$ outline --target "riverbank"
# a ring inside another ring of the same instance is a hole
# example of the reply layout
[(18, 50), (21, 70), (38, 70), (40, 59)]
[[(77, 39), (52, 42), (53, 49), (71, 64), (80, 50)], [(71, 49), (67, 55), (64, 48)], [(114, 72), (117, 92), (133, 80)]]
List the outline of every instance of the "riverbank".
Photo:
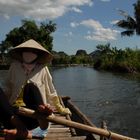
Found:
[[(78, 66), (89, 67), (93, 67), (89, 64), (59, 64), (57, 65), (49, 65), (49, 67), (60, 67), (58, 68), (65, 67), (74, 67)], [(10, 66), (11, 65), (0, 65), (0, 70), (8, 70)]]
[[(96, 70), (100, 70), (98, 71), (103, 70), (109, 72), (125, 73), (136, 74), (140, 74), (140, 70), (139, 72), (136, 68), (127, 66), (117, 65), (110, 65), (102, 66), (95, 64), (97, 65), (87, 64), (59, 64), (55, 65), (49, 65), (49, 67), (59, 67), (57, 68), (66, 67), (77, 67), (75, 66), (90, 67), (95, 69)], [(5, 65), (0, 65), (0, 70), (8, 70), (10, 66), (11, 65), (7, 65), (3, 64)]]
[(126, 66), (118, 65), (107, 65), (103, 67), (95, 65), (96, 66), (92, 66), (97, 70), (104, 70), (110, 72), (115, 72), (119, 73), (117, 72), (122, 73), (126, 73), (139, 74), (140, 73), (139, 69), (138, 71), (135, 67)]

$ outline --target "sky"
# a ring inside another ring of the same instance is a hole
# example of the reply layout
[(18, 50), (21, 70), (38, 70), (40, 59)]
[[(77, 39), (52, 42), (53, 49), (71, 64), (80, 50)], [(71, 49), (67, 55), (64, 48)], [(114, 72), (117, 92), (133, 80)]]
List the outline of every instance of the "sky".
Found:
[(0, 42), (5, 40), (6, 36), (10, 31), (16, 27), (21, 27), (21, 20), (25, 19), (29, 19), (34, 20), (38, 23), (52, 21), (57, 24), (57, 30), (52, 34), (54, 39), (53, 42), (53, 50), (58, 52), (62, 51), (70, 55), (76, 54), (77, 50), (85, 50), (88, 54), (96, 50), (96, 46), (102, 44), (100, 45), (104, 45), (110, 43), (111, 47), (116, 47), (119, 49), (124, 49), (128, 47), (131, 48), (140, 48), (140, 36), (135, 35), (131, 37), (125, 37), (127, 36), (122, 37), (120, 33), (124, 30), (114, 25), (117, 21), (125, 18), (119, 13), (118, 9), (119, 10), (123, 10), (133, 17), (134, 17), (134, 9), (133, 4), (137, 2), (137, 0), (0, 0)]

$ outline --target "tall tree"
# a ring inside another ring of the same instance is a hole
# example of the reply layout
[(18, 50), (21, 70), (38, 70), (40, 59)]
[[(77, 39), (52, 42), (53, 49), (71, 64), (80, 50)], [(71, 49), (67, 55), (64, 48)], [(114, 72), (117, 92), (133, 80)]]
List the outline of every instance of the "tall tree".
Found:
[(119, 10), (120, 14), (124, 16), (125, 19), (123, 19), (117, 22), (116, 24), (117, 26), (122, 28), (126, 30), (124, 31), (122, 31), (121, 34), (123, 36), (131, 36), (135, 34), (140, 35), (140, 0), (138, 0), (137, 3), (133, 4), (134, 8), (134, 17), (133, 17), (129, 15), (124, 11), (123, 10)]
[(22, 20), (22, 25), (21, 27), (17, 27), (12, 30), (6, 35), (6, 39), (1, 43), (1, 51), (8, 50), (8, 48), (17, 46), (19, 44), (32, 38), (33, 39), (37, 41), (43, 46), (50, 51), (52, 51), (53, 45), (53, 38), (52, 33), (55, 32), (56, 28), (56, 24), (51, 21), (49, 23), (45, 23), (45, 22), (40, 24), (40, 26), (37, 25), (34, 20)]

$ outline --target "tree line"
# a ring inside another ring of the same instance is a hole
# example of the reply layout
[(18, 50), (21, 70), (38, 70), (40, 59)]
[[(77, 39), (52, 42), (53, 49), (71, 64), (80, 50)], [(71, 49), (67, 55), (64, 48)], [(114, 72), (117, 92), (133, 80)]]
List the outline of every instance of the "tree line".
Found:
[(94, 68), (99, 69), (107, 70), (112, 71), (120, 72), (135, 73), (140, 72), (140, 49), (139, 49), (136, 47), (135, 49), (129, 48), (122, 49), (118, 49), (115, 47), (111, 47), (110, 44), (105, 44), (107, 45), (97, 45), (97, 49), (92, 55), (93, 60), (93, 64)]
[[(88, 64), (93, 67), (97, 69), (101, 69), (114, 71), (127, 72), (140, 72), (140, 50), (137, 48), (133, 49), (129, 48), (125, 48), (124, 50), (120, 49), (117, 49), (117, 47), (112, 47), (109, 43), (104, 45), (102, 44), (97, 45), (95, 51), (94, 51), (89, 54), (87, 54), (86, 50), (77, 50), (76, 54), (74, 55), (68, 55), (64, 52), (57, 52), (53, 50), (53, 32), (55, 32), (57, 28), (56, 29), (56, 24), (51, 21), (38, 24), (33, 20), (22, 20), (22, 24), (21, 27), (17, 27), (12, 30), (6, 35), (6, 39), (0, 43), (0, 64), (4, 63), (9, 64), (10, 62), (6, 52), (12, 48), (13, 47), (31, 38), (37, 41), (54, 55), (54, 58), (52, 62), (52, 65), (62, 65), (83, 64)], [(124, 11), (123, 10), (119, 10), (120, 14), (125, 17), (124, 18), (116, 23), (116, 27), (117, 26), (126, 30), (121, 32), (122, 37), (123, 36), (131, 36), (135, 34), (140, 36), (140, 0), (136, 0), (138, 1), (133, 5), (134, 7), (134, 17), (133, 17), (129, 15)]]
[(52, 33), (55, 32), (56, 28), (56, 24), (50, 21), (51, 22), (45, 23), (41, 23), (39, 27), (35, 22), (36, 21), (27, 20), (23, 20), (22, 23), (21, 27), (17, 27), (12, 30), (6, 35), (6, 39), (0, 44), (0, 52), (1, 50), (0, 57), (0, 64), (3, 66), (2, 64), (10, 64), (10, 60), (6, 52), (12, 48), (13, 47), (31, 38), (35, 39), (39, 42), (47, 49), (53, 54), (54, 58), (52, 62), (53, 67), (54, 66), (61, 66), (59, 65), (65, 66), (81, 64), (84, 65), (89, 65), (97, 69), (101, 69), (114, 71), (127, 72), (140, 72), (140, 50), (137, 48), (133, 49), (129, 48), (123, 49), (125, 50), (119, 49), (116, 48), (118, 47), (112, 47), (109, 43), (104, 45), (102, 44), (95, 46), (96, 47), (95, 51), (94, 51), (89, 54), (87, 54), (86, 50), (77, 50), (77, 52), (73, 55), (69, 55), (64, 52), (57, 52), (53, 50), (53, 38)]
[(57, 56), (54, 57), (53, 64), (54, 65), (59, 64), (57, 65), (64, 64), (79, 64), (88, 65), (98, 70), (104, 70), (117, 72), (128, 73), (139, 73), (140, 71), (140, 49), (136, 48), (132, 49), (133, 48), (117, 49), (117, 47), (110, 47), (112, 46), (108, 43), (104, 45), (103, 44), (97, 45), (95, 51), (89, 54), (84, 50), (78, 50), (75, 55), (72, 55), (70, 56), (62, 52), (57, 53)]

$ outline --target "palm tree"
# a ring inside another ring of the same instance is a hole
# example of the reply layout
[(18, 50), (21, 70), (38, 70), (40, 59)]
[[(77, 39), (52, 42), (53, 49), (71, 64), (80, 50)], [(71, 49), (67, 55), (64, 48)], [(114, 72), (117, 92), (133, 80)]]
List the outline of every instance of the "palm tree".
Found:
[(138, 0), (136, 4), (133, 4), (134, 8), (134, 17), (132, 17), (125, 12), (126, 11), (120, 10), (119, 9), (120, 14), (124, 16), (126, 18), (122, 20), (121, 20), (116, 23), (117, 26), (125, 29), (125, 31), (121, 32), (121, 35), (124, 36), (131, 36), (135, 34), (140, 35), (140, 0)]

